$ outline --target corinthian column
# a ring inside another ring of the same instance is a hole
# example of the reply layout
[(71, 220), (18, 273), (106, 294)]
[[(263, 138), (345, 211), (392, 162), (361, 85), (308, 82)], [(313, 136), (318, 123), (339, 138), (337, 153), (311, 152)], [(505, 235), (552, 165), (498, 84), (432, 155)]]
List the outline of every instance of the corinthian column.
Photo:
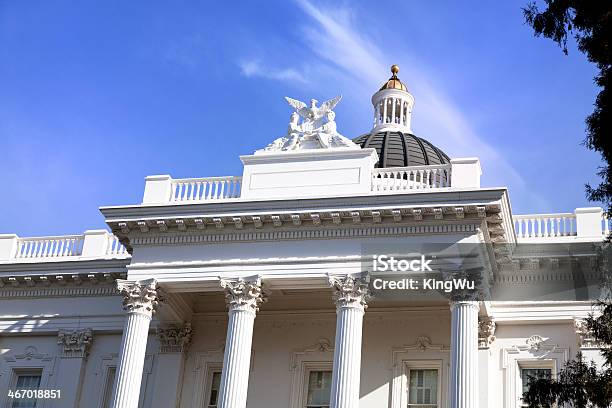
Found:
[(150, 322), (160, 300), (155, 279), (140, 281), (117, 280), (117, 288), (123, 296), (123, 308), (127, 312), (127, 316), (122, 337), (120, 357), (112, 407), (117, 408), (138, 408), (138, 403)]
[(226, 340), (218, 403), (219, 408), (246, 408), (253, 331), (254, 321), (259, 306), (264, 300), (260, 279), (252, 281), (239, 280), (235, 281), (222, 280), (221, 285), (225, 290), (225, 294), (229, 317)]
[(478, 408), (478, 403), (478, 313), (479, 309), (478, 302), (471, 300), (451, 300), (451, 369), (450, 392), (451, 408)]
[(330, 408), (357, 408), (359, 403), (361, 351), (363, 318), (369, 297), (367, 285), (364, 279), (356, 277), (347, 276), (345, 277), (330, 277), (330, 284), (334, 290), (334, 298), (337, 310), (337, 318), (330, 404)]

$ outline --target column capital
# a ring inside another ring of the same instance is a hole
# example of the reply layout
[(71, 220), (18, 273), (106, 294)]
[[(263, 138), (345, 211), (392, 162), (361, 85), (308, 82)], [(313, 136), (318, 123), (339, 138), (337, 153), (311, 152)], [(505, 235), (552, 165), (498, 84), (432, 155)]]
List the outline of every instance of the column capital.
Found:
[(138, 281), (123, 280), (117, 279), (117, 287), (123, 298), (123, 309), (129, 313), (137, 313), (152, 317), (159, 305), (163, 300), (161, 293), (157, 286), (157, 281), (153, 279)]
[(475, 300), (473, 300), (460, 298), (458, 299), (451, 299), (450, 302), (450, 307), (451, 311), (458, 306), (469, 306), (476, 309), (477, 311), (480, 310), (479, 302)]
[(157, 334), (160, 344), (160, 353), (181, 353), (186, 352), (191, 342), (193, 330), (190, 323), (187, 323), (182, 326), (174, 325), (157, 329)]
[(256, 313), (259, 309), (260, 304), (267, 301), (267, 297), (262, 288), (261, 280), (257, 278), (250, 280), (245, 280), (241, 278), (236, 280), (222, 279), (220, 281), (220, 285), (225, 291), (225, 298), (227, 306), (230, 311), (248, 311), (254, 313)]
[(574, 328), (576, 333), (579, 338), (580, 342), (580, 348), (583, 349), (596, 348), (600, 348), (601, 346), (594, 337), (593, 333), (588, 326), (586, 319), (580, 318), (574, 318)]
[(495, 340), (496, 339), (495, 335), (496, 326), (495, 322), (493, 318), (489, 316), (480, 316), (478, 320), (478, 341), (479, 349), (488, 349)]
[(60, 329), (58, 332), (58, 337), (57, 344), (61, 346), (62, 352), (61, 356), (67, 358), (86, 358), (89, 352), (89, 350), (93, 341), (93, 332), (91, 328), (87, 328), (85, 329), (78, 329), (70, 330)]
[(358, 276), (352, 276), (348, 275), (342, 276), (334, 276), (330, 275), (328, 278), (329, 284), (334, 289), (333, 299), (336, 304), (337, 308), (357, 308), (363, 310), (367, 309), (367, 302), (370, 298), (370, 291), (369, 293), (367, 278)]

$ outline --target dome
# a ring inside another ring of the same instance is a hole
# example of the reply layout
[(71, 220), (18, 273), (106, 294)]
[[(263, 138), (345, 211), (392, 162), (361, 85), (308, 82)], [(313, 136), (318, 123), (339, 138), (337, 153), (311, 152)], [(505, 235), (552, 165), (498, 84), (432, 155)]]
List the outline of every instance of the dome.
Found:
[(381, 168), (444, 164), (450, 163), (450, 158), (441, 150), (426, 140), (409, 133), (405, 133), (400, 131), (383, 131), (379, 132), (366, 134), (353, 139), (353, 142), (359, 145), (363, 148), (375, 148), (379, 157), (376, 167)]
[(399, 67), (398, 65), (394, 65), (391, 67), (392, 77), (380, 88), (381, 92), (382, 90), (391, 89), (396, 89), (404, 91), (408, 92), (407, 91), (407, 87), (401, 81), (397, 76), (397, 74), (399, 71)]

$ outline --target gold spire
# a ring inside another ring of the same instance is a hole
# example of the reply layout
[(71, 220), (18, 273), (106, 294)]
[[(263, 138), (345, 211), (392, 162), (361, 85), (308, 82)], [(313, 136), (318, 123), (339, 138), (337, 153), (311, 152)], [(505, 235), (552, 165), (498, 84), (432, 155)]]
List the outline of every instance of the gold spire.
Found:
[(380, 88), (380, 90), (391, 89), (397, 89), (405, 91), (407, 91), (407, 88), (401, 81), (397, 76), (397, 72), (398, 73), (400, 69), (398, 65), (395, 64), (391, 66), (391, 71), (392, 75), (390, 79)]

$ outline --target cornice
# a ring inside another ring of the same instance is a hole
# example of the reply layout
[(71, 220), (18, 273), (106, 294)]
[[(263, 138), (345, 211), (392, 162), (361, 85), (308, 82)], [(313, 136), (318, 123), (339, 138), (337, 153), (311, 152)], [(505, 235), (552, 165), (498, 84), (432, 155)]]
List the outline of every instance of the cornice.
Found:
[(107, 258), (105, 259), (80, 259), (57, 261), (38, 260), (28, 261), (12, 261), (9, 263), (0, 263), (0, 276), (5, 277), (9, 276), (13, 273), (20, 276), (25, 275), (56, 275), (83, 274), (100, 273), (127, 273), (127, 266), (130, 262), (132, 258)]
[(484, 205), (498, 203), (507, 192), (506, 188), (490, 188), (488, 189), (456, 189), (443, 191), (417, 190), (408, 194), (381, 194), (373, 195), (285, 200), (247, 200), (225, 201), (209, 201), (200, 203), (178, 204), (161, 204), (114, 206), (101, 207), (100, 211), (106, 217), (107, 223), (147, 218), (186, 217), (214, 215), (243, 215), (285, 212), (289, 213), (298, 209), (305, 212), (317, 212), (334, 209), (341, 211), (351, 208), (358, 209), (362, 207), (372, 209), (389, 206), (395, 206), (399, 208), (410, 207), (444, 205), (467, 205), (477, 203)]
[(117, 278), (125, 277), (126, 273), (89, 273), (87, 274), (68, 274), (46, 275), (27, 275), (0, 277), (0, 299), (17, 298), (72, 297), (107, 296), (114, 296), (119, 294), (114, 283)]

